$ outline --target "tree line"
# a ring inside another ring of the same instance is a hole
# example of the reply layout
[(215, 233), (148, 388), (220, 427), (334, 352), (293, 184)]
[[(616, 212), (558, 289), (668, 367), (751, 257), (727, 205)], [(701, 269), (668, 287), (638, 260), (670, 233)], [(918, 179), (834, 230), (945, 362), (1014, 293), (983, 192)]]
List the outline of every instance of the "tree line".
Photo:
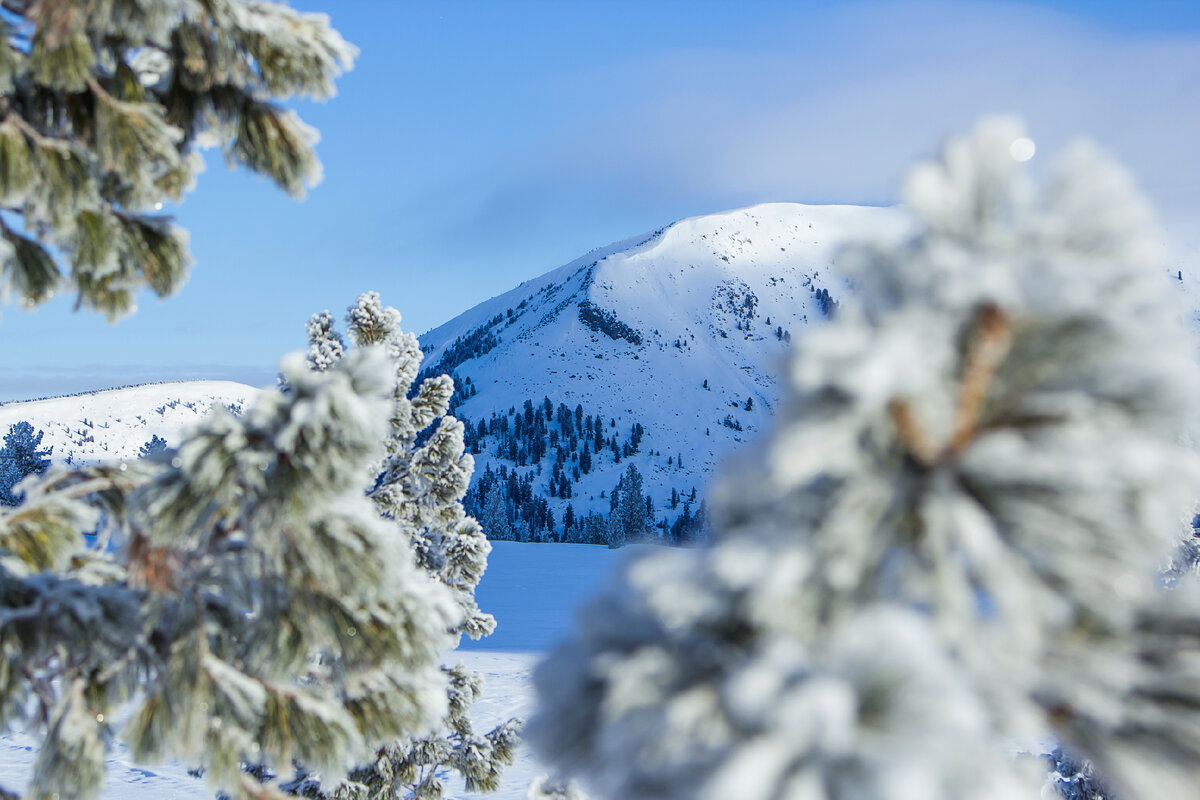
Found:
[[(641, 474), (631, 463), (613, 487), (600, 493), (611, 506), (607, 515), (594, 511), (576, 513), (574, 501), (581, 480), (602, 462), (617, 464), (641, 452), (646, 430), (641, 421), (618, 427), (616, 420), (587, 412), (581, 403), (572, 408), (561, 402), (556, 406), (547, 395), (538, 403), (529, 397), (520, 405), (465, 426), (464, 444), (475, 455), (489, 455), (502, 462), (494, 470), (489, 462), (473, 483), (463, 504), (479, 520), (490, 538), (500, 540), (605, 544), (616, 547), (626, 542), (650, 540), (683, 544), (703, 538), (707, 513), (693, 485), (687, 494), (674, 487), (659, 509), (645, 490)], [(682, 456), (672, 455), (667, 458), (669, 467), (681, 467)], [(555, 500), (568, 502), (557, 517), (551, 502)], [(641, 510), (637, 516), (628, 510), (633, 503)], [(472, 386), (468, 378), (459, 385)], [(621, 523), (611, 523), (616, 513)]]

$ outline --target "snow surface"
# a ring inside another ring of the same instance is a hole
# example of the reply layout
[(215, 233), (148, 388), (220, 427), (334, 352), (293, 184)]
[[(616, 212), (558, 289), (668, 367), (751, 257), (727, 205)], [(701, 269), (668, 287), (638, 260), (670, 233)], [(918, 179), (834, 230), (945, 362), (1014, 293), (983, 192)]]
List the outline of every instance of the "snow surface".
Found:
[(520, 544), (513, 542), (493, 542), (488, 569), (476, 590), (476, 597), (480, 608), (496, 617), (498, 626), (493, 634), (478, 641), (463, 638), (459, 651), (544, 652), (569, 633), (573, 626), (573, 612), (578, 603), (603, 588), (603, 580), (621, 560), (640, 548), (632, 547), (615, 550), (593, 545), (561, 544)]
[[(472, 718), (478, 731), (485, 731), (514, 716), (527, 717), (532, 709), (530, 674), (542, 652), (568, 631), (576, 606), (597, 591), (618, 562), (627, 555), (628, 549), (617, 551), (587, 545), (546, 545), (497, 542), (477, 594), (481, 608), (497, 616), (499, 627), (493, 636), (475, 643), (466, 639), (458, 650), (445, 654), (446, 664), (461, 662), (484, 676), (484, 692), (473, 708)], [(211, 800), (214, 796), (203, 780), (188, 775), (185, 766), (174, 761), (159, 765), (134, 764), (125, 748), (117, 744), (109, 755), (103, 800)], [(31, 775), (39, 739), (25, 734), (15, 733), (0, 737), (0, 786), (10, 790), (25, 788)], [(519, 748), (516, 762), (506, 770), (501, 789), (487, 795), (468, 793), (452, 782), (446, 798), (494, 798), (498, 800), (524, 800), (528, 784), (547, 769), (537, 763), (525, 747)]]

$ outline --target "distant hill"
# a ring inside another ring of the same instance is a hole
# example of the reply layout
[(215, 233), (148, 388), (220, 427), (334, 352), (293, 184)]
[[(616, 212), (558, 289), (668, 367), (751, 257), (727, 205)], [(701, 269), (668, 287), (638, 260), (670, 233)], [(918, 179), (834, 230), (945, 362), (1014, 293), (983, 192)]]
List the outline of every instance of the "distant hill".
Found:
[(260, 391), (244, 384), (227, 381), (184, 381), (161, 383), (0, 405), (0, 434), (7, 433), (10, 425), (25, 420), (45, 433), (41, 446), (53, 446), (52, 459), (56, 461), (91, 462), (105, 460), (138, 458), (138, 449), (156, 435), (166, 440), (169, 445), (177, 445), (184, 429), (197, 421), (215, 404), (240, 409)]

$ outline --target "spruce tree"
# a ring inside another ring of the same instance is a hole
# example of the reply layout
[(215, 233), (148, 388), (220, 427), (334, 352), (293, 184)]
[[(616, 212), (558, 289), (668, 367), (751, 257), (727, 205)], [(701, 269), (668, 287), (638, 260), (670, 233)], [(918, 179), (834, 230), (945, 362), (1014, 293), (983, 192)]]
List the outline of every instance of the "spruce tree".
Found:
[(610, 548), (620, 547), (628, 543), (642, 541), (647, 536), (649, 527), (647, 499), (643, 491), (643, 478), (634, 465), (630, 464), (620, 478), (616, 487), (612, 490), (610, 504), (610, 515), (608, 523), (608, 544)]
[(45, 432), (38, 430), (35, 435), (32, 425), (25, 420), (11, 425), (9, 431), (3, 438), (3, 448), (0, 448), (0, 505), (16, 506), (20, 503), (20, 493), (15, 491), (14, 487), (27, 476), (41, 474), (49, 467), (52, 448), (39, 449)]
[[(368, 494), (381, 518), (391, 521), (403, 535), (399, 539), (412, 550), (421, 569), (452, 594), (458, 613), (448, 631), (456, 640), (464, 634), (476, 640), (493, 632), (496, 621), (477, 607), (473, 593), (484, 572), (491, 547), (480, 525), (465, 513), (462, 503), (475, 462), (463, 445), (464, 425), (447, 413), (455, 385), (447, 375), (431, 377), (416, 385), (422, 357), (416, 337), (399, 329), (400, 312), (382, 305), (376, 292), (362, 294), (347, 313), (347, 339), (354, 346), (347, 351), (328, 311), (314, 316), (309, 323), (309, 366), (318, 372), (329, 369), (359, 349), (381, 348), (390, 356), (390, 371), (395, 378), (385, 456)], [(399, 739), (380, 748), (373, 759), (353, 771), (344, 783), (325, 781), (325, 795), (340, 800), (390, 800), (395, 797), (440, 800), (445, 788), (439, 772), (449, 768), (460, 775), (469, 791), (496, 790), (503, 767), (512, 761), (521, 726), (520, 720), (512, 719), (483, 734), (475, 733), (468, 712), (482, 690), (482, 678), (460, 664), (443, 670), (447, 680), (446, 712), (441, 729), (430, 735)], [(498, 485), (494, 483), (485, 506), (493, 517), (502, 518)]]
[(481, 523), (489, 538), (495, 540), (511, 540), (513, 536), (512, 525), (508, 517), (509, 512), (507, 503), (503, 495), (499, 482), (494, 482), (488, 489), (481, 514)]
[(856, 287), (826, 324), (810, 331), (792, 356), (783, 411), (757, 460), (714, 489), (715, 542), (709, 548), (644, 554), (585, 613), (574, 639), (551, 655), (535, 674), (541, 705), (529, 737), (553, 766), (585, 777), (601, 796), (617, 798), (950, 800), (1036, 796), (1046, 771), (1032, 758), (1025, 769), (1008, 754), (1012, 742), (1053, 738), (1093, 762), (1101, 779), (1132, 800), (1192, 796), (1200, 769), (1200, 585), (1163, 591), (1157, 574), (1190, 517), (1199, 472), (1196, 454), (1184, 445), (1200, 387), (1188, 337), (1157, 260), (1157, 235), (1129, 178), (1089, 144), (1075, 145), (1051, 170), (1043, 188), (1014, 154), (1028, 151), (1019, 125), (996, 119), (947, 144), (939, 160), (921, 164), (911, 174), (904, 194), (917, 223), (912, 238), (895, 248), (863, 243), (838, 257)]
[(320, 14), (299, 13), (279, 3), (242, 0), (111, 0), (85, 3), (66, 0), (6, 0), (0, 14), (0, 166), (0, 291), (27, 305), (38, 305), (62, 290), (75, 293), (78, 305), (118, 317), (133, 310), (137, 292), (145, 286), (161, 297), (174, 293), (183, 284), (190, 261), (186, 233), (160, 212), (164, 203), (179, 202), (190, 192), (203, 165), (202, 148), (220, 146), (229, 165), (251, 168), (297, 198), (320, 179), (320, 166), (312, 149), (318, 135), (278, 101), (293, 97), (324, 99), (334, 95), (334, 79), (351, 66), (356, 53)]

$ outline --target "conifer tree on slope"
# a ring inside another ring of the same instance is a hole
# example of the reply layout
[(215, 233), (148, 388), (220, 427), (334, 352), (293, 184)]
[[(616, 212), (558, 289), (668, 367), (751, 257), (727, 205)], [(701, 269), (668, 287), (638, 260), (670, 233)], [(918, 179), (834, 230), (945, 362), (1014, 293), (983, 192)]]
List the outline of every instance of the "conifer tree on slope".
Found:
[(201, 148), (220, 146), (228, 163), (261, 173), (296, 198), (320, 179), (320, 167), (313, 150), (317, 132), (276, 102), (294, 96), (323, 99), (334, 95), (334, 79), (351, 66), (355, 52), (320, 14), (299, 13), (279, 3), (240, 0), (112, 0), (85, 3), (74, 0), (4, 0), (0, 14), (0, 180), (0, 290), (28, 305), (38, 305), (60, 290), (75, 292), (78, 304), (115, 317), (133, 311), (136, 293), (145, 286), (163, 297), (180, 288), (190, 261), (185, 233), (159, 212), (163, 203), (178, 202), (190, 191), (203, 164)]
[[(496, 621), (477, 607), (473, 593), (486, 568), (491, 545), (476, 520), (465, 515), (462, 503), (475, 462), (463, 446), (463, 424), (447, 414), (454, 387), (448, 375), (428, 378), (413, 392), (422, 357), (416, 337), (400, 330), (400, 312), (382, 305), (376, 292), (362, 294), (347, 314), (348, 338), (355, 347), (348, 350), (328, 311), (313, 316), (309, 323), (309, 367), (320, 373), (360, 347), (381, 347), (389, 354), (396, 379), (386, 457), (368, 494), (380, 515), (400, 527), (421, 568), (452, 593), (460, 613), (450, 632), (455, 638), (465, 634), (476, 640), (493, 632)], [(468, 712), (482, 690), (482, 678), (461, 664), (444, 669), (448, 684), (448, 709), (442, 729), (433, 735), (404, 738), (383, 746), (370, 763), (353, 771), (348, 781), (340, 785), (326, 781), (325, 795), (336, 800), (389, 800), (401, 796), (418, 800), (441, 800), (445, 787), (437, 772), (447, 768), (459, 773), (469, 791), (490, 791), (498, 788), (501, 770), (512, 761), (522, 723), (514, 718), (481, 735), (474, 732)]]
[(1013, 153), (1029, 152), (1016, 123), (992, 120), (910, 173), (905, 198), (918, 223), (912, 239), (893, 249), (863, 244), (840, 257), (857, 286), (830, 322), (804, 337), (787, 372), (788, 400), (756, 467), (724, 481), (713, 507), (717, 537), (709, 549), (648, 554), (628, 565), (621, 581), (587, 611), (573, 640), (552, 654), (534, 675), (541, 703), (529, 739), (560, 770), (585, 776), (603, 797), (771, 800), (938, 800), (1037, 796), (1045, 768), (1030, 776), (1005, 752), (1015, 739), (1050, 735), (1087, 757), (1122, 797), (1143, 800), (1193, 796), (1200, 776), (1200, 599), (1197, 583), (1162, 592), (1156, 576), (1189, 518), (1198, 476), (1195, 453), (1182, 444), (1195, 415), (1198, 378), (1180, 312), (1169, 301), (1148, 212), (1125, 174), (1089, 145), (1069, 149), (1040, 188)]
[(21, 421), (10, 426), (9, 432), (3, 436), (3, 446), (0, 450), (0, 504), (12, 506), (20, 503), (20, 492), (14, 491), (14, 486), (30, 474), (40, 474), (46, 470), (50, 464), (51, 448), (40, 449), (40, 444), (44, 435), (43, 431), (34, 432), (33, 426), (28, 421)]
[(647, 511), (646, 498), (643, 492), (643, 478), (634, 465), (630, 464), (622, 475), (611, 493), (611, 513), (608, 522), (608, 544), (610, 548), (622, 547), (626, 544), (644, 541), (649, 534), (649, 521)]

